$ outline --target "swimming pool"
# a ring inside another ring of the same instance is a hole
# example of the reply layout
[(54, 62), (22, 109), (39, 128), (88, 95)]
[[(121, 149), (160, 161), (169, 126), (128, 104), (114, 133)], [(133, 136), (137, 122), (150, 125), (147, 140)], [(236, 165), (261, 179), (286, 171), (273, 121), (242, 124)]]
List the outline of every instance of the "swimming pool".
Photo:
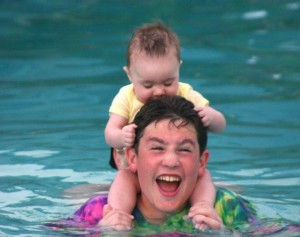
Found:
[(181, 38), (183, 64), (181, 70), (181, 80), (189, 83), (207, 97), (212, 105), (224, 113), (228, 124), (223, 134), (211, 134), (209, 140), (211, 155), (209, 168), (215, 181), (229, 185), (255, 204), (264, 216), (300, 224), (300, 161), (299, 156), (300, 132), (300, 66), (300, 1), (217, 1), (211, 2), (185, 1), (153, 1), (149, 2), (117, 1), (108, 2), (88, 0), (80, 2), (68, 1), (25, 1), (0, 1), (1, 28), (0, 37), (0, 110), (0, 140), (0, 236), (54, 236), (53, 232), (41, 228), (42, 223), (68, 216), (94, 192), (99, 189), (97, 184), (110, 182), (116, 172), (108, 167), (109, 150), (104, 140), (103, 130), (108, 117), (108, 108), (113, 97), (121, 86), (128, 82), (121, 68), (125, 65), (125, 54), (127, 43), (133, 29), (143, 23), (159, 18), (172, 27)]

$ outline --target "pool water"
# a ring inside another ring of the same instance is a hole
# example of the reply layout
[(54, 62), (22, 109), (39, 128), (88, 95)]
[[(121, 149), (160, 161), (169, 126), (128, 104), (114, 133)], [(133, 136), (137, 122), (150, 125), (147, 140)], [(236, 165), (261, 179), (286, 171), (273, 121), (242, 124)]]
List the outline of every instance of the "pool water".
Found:
[(66, 236), (67, 232), (54, 233), (41, 227), (44, 223), (69, 216), (89, 197), (100, 189), (99, 184), (111, 182), (116, 172), (108, 166), (109, 148), (105, 143), (103, 131), (108, 117), (108, 109), (112, 99), (120, 87), (129, 83), (122, 69), (126, 62), (125, 57), (127, 43), (134, 28), (153, 19), (161, 19), (177, 33), (181, 41), (183, 63), (180, 80), (189, 83), (209, 99), (212, 106), (222, 111), (227, 119), (227, 127), (222, 134), (210, 134), (209, 147), (211, 154), (209, 166), (214, 181), (227, 185), (255, 204), (260, 214), (269, 218), (300, 224), (300, 54), (300, 2), (296, 0), (264, 1), (181, 1), (177, 0), (163, 1), (97, 1), (93, 0), (79, 1), (41, 1), (35, 0), (5, 1), (0, 2), (0, 139), (0, 236)]

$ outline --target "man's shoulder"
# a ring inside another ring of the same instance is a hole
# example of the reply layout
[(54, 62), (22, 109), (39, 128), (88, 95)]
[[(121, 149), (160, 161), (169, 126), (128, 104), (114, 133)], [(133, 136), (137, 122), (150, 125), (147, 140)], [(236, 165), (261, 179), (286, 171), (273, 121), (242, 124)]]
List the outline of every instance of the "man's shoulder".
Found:
[(104, 194), (100, 194), (92, 197), (87, 200), (73, 215), (80, 219), (79, 220), (93, 224), (96, 224), (103, 216), (103, 209), (104, 207), (107, 203), (107, 193)]
[(252, 217), (256, 217), (257, 213), (252, 203), (251, 203), (240, 195), (228, 189), (224, 188), (217, 188), (215, 206), (215, 208), (222, 219), (224, 224), (227, 226), (234, 227), (238, 225), (245, 224), (249, 223)]

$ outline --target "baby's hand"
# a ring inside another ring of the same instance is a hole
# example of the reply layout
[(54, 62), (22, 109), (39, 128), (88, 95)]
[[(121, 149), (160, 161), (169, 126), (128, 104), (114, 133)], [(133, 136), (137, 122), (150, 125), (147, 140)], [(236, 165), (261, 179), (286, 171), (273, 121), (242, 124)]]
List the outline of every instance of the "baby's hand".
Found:
[(103, 218), (100, 220), (99, 225), (102, 227), (110, 228), (116, 230), (120, 231), (121, 230), (130, 230), (131, 228), (132, 221), (134, 218), (133, 216), (123, 211), (117, 210), (118, 209), (113, 209), (110, 205), (106, 204), (104, 207), (103, 212)]
[(125, 126), (122, 128), (122, 141), (124, 145), (124, 147), (132, 147), (135, 139), (135, 130), (137, 127), (138, 126), (134, 124), (130, 124)]
[(197, 106), (193, 109), (196, 110), (198, 112), (198, 116), (201, 118), (202, 122), (203, 123), (205, 127), (209, 127), (212, 123), (214, 119), (214, 116), (215, 110), (209, 106)]
[(194, 225), (196, 229), (203, 231), (207, 230), (208, 228), (215, 229), (221, 229), (222, 225), (222, 221), (221, 219), (214, 208), (209, 202), (203, 201), (195, 204), (191, 207), (188, 216), (190, 218)]

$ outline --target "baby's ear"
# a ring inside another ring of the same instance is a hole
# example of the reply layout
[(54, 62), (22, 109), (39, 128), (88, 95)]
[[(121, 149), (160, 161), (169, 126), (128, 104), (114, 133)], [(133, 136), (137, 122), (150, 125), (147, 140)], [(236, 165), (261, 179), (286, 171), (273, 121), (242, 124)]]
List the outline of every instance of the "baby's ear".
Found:
[(127, 76), (130, 81), (132, 81), (129, 69), (127, 66), (124, 66), (123, 69)]

